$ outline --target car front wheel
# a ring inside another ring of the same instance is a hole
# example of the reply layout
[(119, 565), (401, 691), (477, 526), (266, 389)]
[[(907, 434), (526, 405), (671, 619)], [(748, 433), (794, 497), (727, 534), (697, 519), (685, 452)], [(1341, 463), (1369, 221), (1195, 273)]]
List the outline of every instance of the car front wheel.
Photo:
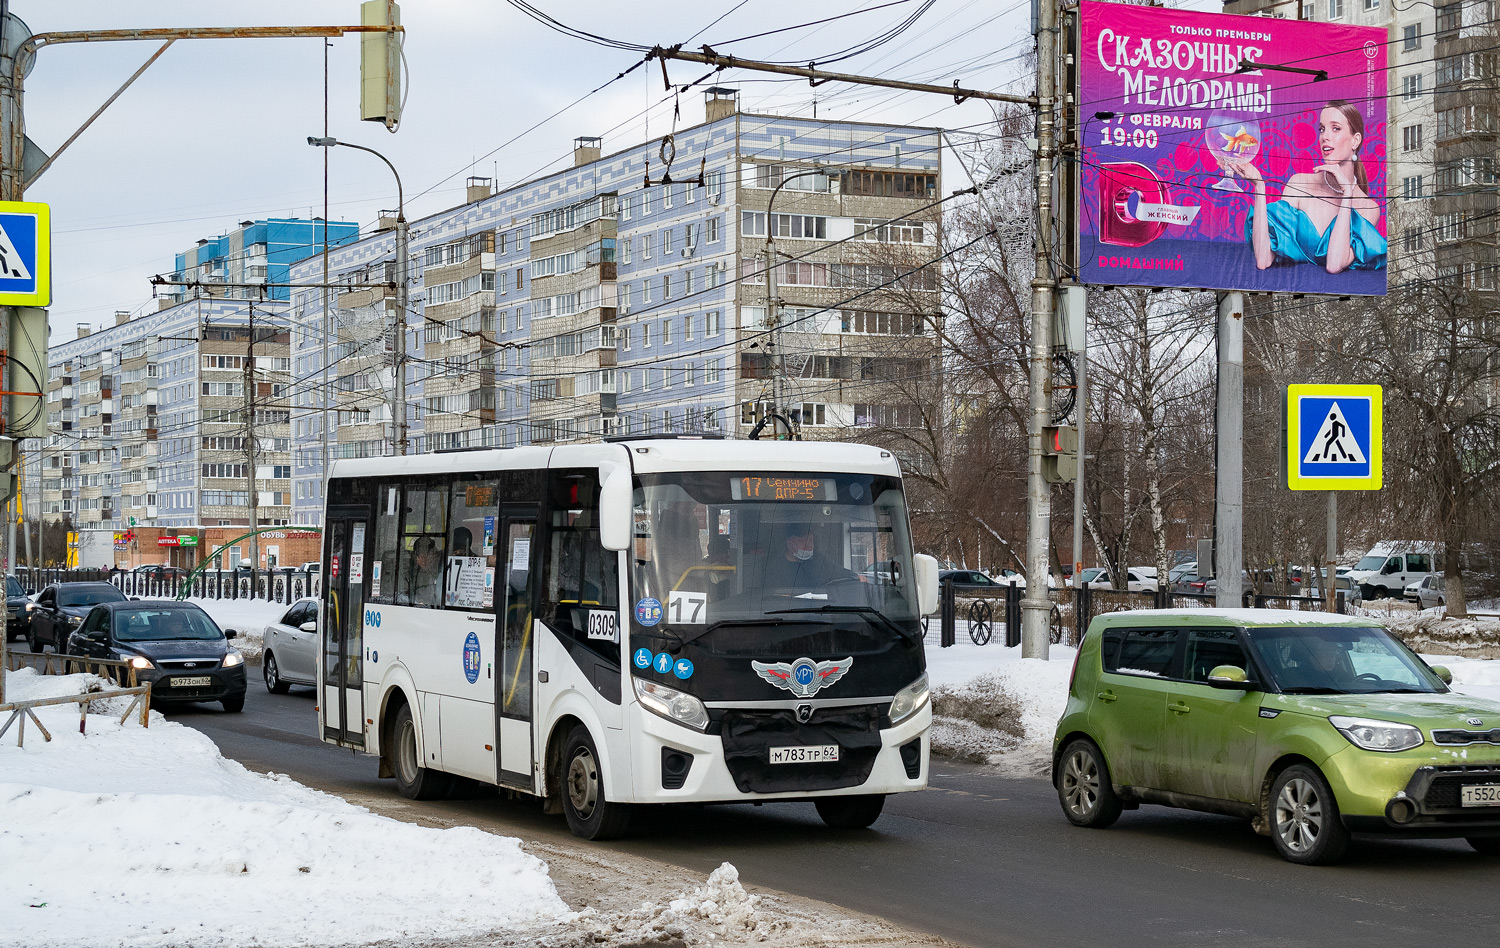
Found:
[(1336, 862), (1346, 853), (1350, 836), (1342, 822), (1334, 796), (1325, 779), (1314, 767), (1293, 764), (1276, 777), (1271, 790), (1269, 819), (1272, 839), (1280, 855), (1290, 862), (1306, 865), (1324, 865)]
[(1117, 820), (1123, 808), (1113, 789), (1106, 764), (1098, 747), (1090, 740), (1078, 739), (1068, 744), (1063, 752), (1057, 774), (1056, 785), (1059, 799), (1067, 819), (1075, 825), (1087, 828), (1106, 828)]
[(267, 651), (264, 657), (263, 666), (263, 675), (268, 692), (275, 694), (284, 694), (288, 692), (289, 686), (279, 675), (279, 668), (273, 653)]

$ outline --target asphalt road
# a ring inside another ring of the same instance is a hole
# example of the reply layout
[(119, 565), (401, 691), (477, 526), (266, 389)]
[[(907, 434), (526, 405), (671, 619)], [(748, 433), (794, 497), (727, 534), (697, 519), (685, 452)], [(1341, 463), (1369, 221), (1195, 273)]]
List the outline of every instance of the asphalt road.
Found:
[[(1080, 830), (1067, 825), (1046, 780), (1001, 778), (972, 768), (938, 764), (927, 792), (893, 797), (872, 831), (831, 831), (807, 804), (654, 808), (642, 813), (630, 838), (601, 845), (691, 869), (700, 877), (727, 860), (751, 883), (837, 904), (973, 946), (1077, 946), (1101, 941), (1118, 945), (1348, 946), (1495, 943), (1500, 939), (1500, 862), (1475, 855), (1462, 841), (1361, 842), (1336, 868), (1305, 868), (1283, 863), (1245, 821), (1149, 806), (1127, 814), (1109, 831)], [(230, 715), (213, 704), (168, 710), (168, 716), (211, 737), (225, 754), (256, 770), (278, 771), (324, 791), (396, 796), (393, 781), (375, 779), (375, 760), (323, 744), (317, 740), (311, 688), (276, 697), (253, 685), (244, 713)], [(487, 793), (469, 799), (417, 804), (441, 816), (528, 840), (571, 840), (562, 818), (543, 816), (535, 801), (508, 801)]]

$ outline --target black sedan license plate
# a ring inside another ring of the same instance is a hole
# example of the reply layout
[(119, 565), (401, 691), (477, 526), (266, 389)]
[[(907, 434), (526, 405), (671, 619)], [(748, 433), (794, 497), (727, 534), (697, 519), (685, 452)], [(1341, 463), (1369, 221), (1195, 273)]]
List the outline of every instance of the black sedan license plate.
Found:
[(1488, 784), (1486, 785), (1470, 785), (1461, 787), (1460, 801), (1462, 806), (1500, 806), (1500, 784)]
[(817, 745), (782, 747), (769, 747), (769, 763), (774, 764), (811, 763), (822, 762), (837, 762), (839, 758), (839, 745)]
[(200, 677), (174, 677), (171, 681), (172, 687), (202, 687), (209, 686), (212, 682), (212, 678), (208, 676), (202, 676)]

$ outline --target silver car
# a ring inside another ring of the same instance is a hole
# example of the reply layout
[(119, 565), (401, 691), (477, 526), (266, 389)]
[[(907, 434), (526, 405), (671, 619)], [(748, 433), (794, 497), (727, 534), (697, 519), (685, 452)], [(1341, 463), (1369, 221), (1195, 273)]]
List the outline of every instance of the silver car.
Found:
[(1408, 584), (1404, 591), (1404, 597), (1409, 601), (1414, 601), (1423, 609), (1431, 608), (1445, 605), (1444, 583), (1442, 575), (1430, 574), (1419, 581)]
[(278, 694), (286, 693), (291, 684), (316, 686), (317, 624), (320, 601), (314, 598), (304, 598), (297, 601), (276, 621), (266, 626), (264, 632), (263, 675), (268, 691)]

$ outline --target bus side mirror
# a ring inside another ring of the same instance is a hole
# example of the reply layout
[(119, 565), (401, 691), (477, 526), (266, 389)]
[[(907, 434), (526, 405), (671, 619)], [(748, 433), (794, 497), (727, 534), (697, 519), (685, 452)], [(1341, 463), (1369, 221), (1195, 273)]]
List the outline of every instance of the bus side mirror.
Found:
[(919, 614), (925, 616), (936, 612), (939, 606), (939, 563), (934, 557), (918, 553), (914, 558), (914, 562)]
[(629, 466), (615, 465), (604, 478), (600, 492), (600, 542), (605, 549), (617, 552), (630, 549), (632, 540), (633, 517), (632, 502), (632, 478)]

